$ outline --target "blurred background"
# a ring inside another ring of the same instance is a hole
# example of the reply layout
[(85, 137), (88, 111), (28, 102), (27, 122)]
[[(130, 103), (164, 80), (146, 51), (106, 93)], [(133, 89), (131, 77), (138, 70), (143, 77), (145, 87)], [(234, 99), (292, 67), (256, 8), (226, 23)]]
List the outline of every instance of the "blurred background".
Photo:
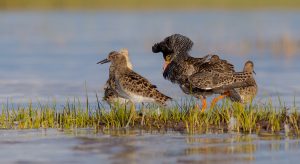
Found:
[(148, 1), (130, 0), (126, 1), (112, 0), (108, 1), (100, 0), (0, 0), (0, 103), (10, 102), (19, 103), (32, 101), (37, 102), (54, 101), (63, 103), (69, 98), (83, 98), (86, 93), (85, 84), (91, 101), (95, 101), (95, 94), (103, 95), (103, 87), (108, 76), (108, 65), (96, 65), (98, 61), (104, 59), (110, 51), (128, 47), (133, 66), (135, 71), (146, 77), (163, 92), (178, 99), (188, 97), (180, 91), (179, 87), (162, 78), (162, 54), (152, 54), (151, 49), (152, 45), (175, 33), (179, 33), (188, 36), (194, 41), (194, 46), (190, 55), (200, 57), (210, 53), (215, 53), (228, 60), (235, 65), (236, 70), (242, 70), (243, 65), (246, 60), (252, 60), (255, 64), (256, 77), (259, 88), (259, 92), (256, 101), (263, 104), (271, 100), (277, 103), (281, 102), (289, 106), (300, 105), (300, 54), (300, 0), (188, 0), (184, 1), (174, 0), (160, 1), (156, 0)]

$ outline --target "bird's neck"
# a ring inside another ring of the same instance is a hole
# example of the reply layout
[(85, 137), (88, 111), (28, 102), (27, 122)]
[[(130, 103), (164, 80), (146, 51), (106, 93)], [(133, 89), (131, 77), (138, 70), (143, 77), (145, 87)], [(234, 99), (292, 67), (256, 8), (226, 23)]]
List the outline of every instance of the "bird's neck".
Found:
[(131, 70), (132, 69), (128, 68), (127, 64), (121, 64), (117, 66), (115, 66), (115, 72), (119, 74), (123, 74)]

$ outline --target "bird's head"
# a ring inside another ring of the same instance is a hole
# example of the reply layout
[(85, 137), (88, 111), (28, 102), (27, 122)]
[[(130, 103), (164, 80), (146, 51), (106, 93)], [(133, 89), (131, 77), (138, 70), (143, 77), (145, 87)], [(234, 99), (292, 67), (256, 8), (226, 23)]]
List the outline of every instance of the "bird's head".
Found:
[(170, 63), (175, 59), (181, 56), (188, 55), (188, 51), (190, 51), (193, 45), (193, 42), (187, 37), (180, 34), (174, 34), (172, 35), (167, 37), (162, 41), (158, 43), (155, 43), (152, 47), (152, 51), (153, 53), (157, 53), (162, 52), (164, 60), (165, 60), (164, 69), (166, 68), (169, 63)]
[(254, 70), (254, 63), (253, 62), (249, 60), (250, 61), (245, 62), (243, 71), (246, 72), (254, 72), (252, 73), (256, 74)]
[(104, 64), (110, 62), (114, 65), (118, 66), (119, 67), (125, 66), (127, 67), (126, 57), (119, 52), (115, 51), (111, 51), (108, 55), (109, 56), (105, 59), (98, 62), (97, 64)]

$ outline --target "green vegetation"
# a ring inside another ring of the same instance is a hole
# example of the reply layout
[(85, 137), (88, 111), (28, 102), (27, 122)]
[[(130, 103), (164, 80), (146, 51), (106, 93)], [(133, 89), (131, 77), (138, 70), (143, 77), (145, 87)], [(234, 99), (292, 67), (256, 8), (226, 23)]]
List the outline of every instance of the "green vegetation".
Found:
[(0, 128), (5, 129), (20, 129), (43, 128), (71, 129), (78, 128), (92, 128), (96, 130), (124, 128), (131, 115), (132, 120), (129, 124), (129, 128), (138, 128), (148, 130), (170, 130), (181, 131), (189, 133), (197, 133), (212, 129), (227, 131), (229, 130), (245, 132), (245, 133), (262, 132), (280, 133), (284, 132), (288, 135), (299, 135), (300, 117), (296, 107), (289, 109), (284, 107), (274, 108), (271, 102), (265, 105), (250, 105), (246, 106), (238, 103), (232, 103), (225, 101), (219, 106), (217, 106), (213, 109), (207, 109), (204, 113), (197, 109), (194, 101), (188, 101), (181, 103), (183, 105), (174, 105), (169, 108), (159, 108), (154, 105), (149, 105), (145, 107), (147, 112), (145, 118), (145, 124), (141, 126), (141, 117), (140, 110), (135, 111), (130, 104), (124, 105), (115, 104), (111, 109), (105, 109), (100, 101), (94, 108), (89, 103), (88, 98), (83, 105), (79, 100), (67, 101), (62, 109), (58, 109), (55, 103), (51, 105), (38, 105), (35, 107), (30, 103), (27, 107), (19, 106), (18, 107), (3, 105), (0, 115)]
[(125, 1), (119, 0), (109, 0), (111, 1), (103, 0), (38, 0), (0, 0), (0, 8), (5, 9), (188, 9), (211, 8), (244, 8), (242, 9), (253, 8), (300, 8), (300, 0), (187, 0), (183, 1), (177, 0), (166, 0), (162, 1), (158, 0), (147, 1), (135, 0), (129, 0)]

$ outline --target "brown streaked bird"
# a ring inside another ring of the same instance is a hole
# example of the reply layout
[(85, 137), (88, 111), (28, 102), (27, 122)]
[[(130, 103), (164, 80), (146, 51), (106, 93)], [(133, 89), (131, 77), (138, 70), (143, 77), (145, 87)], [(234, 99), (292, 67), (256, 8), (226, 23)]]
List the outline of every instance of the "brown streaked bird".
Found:
[[(253, 72), (255, 75), (254, 67), (254, 63), (251, 61), (246, 61), (244, 65), (243, 72), (247, 72), (252, 74), (252, 86), (237, 88), (235, 88), (236, 92), (238, 93), (240, 97), (240, 101), (237, 102), (246, 103), (251, 103), (255, 97), (257, 93), (258, 87), (255, 80), (253, 76)], [(234, 97), (230, 96), (230, 99), (233, 101), (237, 101)]]
[(187, 37), (179, 34), (175, 34), (165, 38), (162, 42), (156, 43), (152, 48), (152, 52), (157, 53), (162, 52), (165, 61), (163, 74), (164, 78), (169, 80), (173, 83), (179, 84), (180, 87), (184, 93), (191, 95), (202, 100), (202, 111), (206, 110), (206, 97), (215, 94), (222, 94), (213, 100), (211, 104), (212, 108), (216, 101), (225, 96), (234, 95), (234, 99), (235, 98), (239, 100), (240, 98), (234, 89), (235, 88), (240, 87), (247, 86), (251, 85), (249, 79), (247, 78), (251, 76), (247, 74), (235, 74), (234, 66), (225, 60), (220, 59), (218, 55), (207, 55), (201, 58), (196, 58), (189, 55), (189, 51), (190, 51), (194, 43)]
[[(158, 91), (156, 86), (151, 84), (148, 80), (135, 72), (127, 66), (126, 57), (120, 53), (115, 51), (111, 51), (113, 52), (110, 52), (107, 58), (99, 62), (98, 63), (102, 64), (110, 62), (114, 69), (115, 86), (115, 90), (118, 94), (119, 96), (123, 98), (128, 99), (133, 102), (140, 103), (149, 102), (158, 104), (162, 106), (165, 106), (167, 101), (172, 99)], [(144, 114), (144, 112), (141, 123), (142, 124), (143, 124)], [(127, 126), (130, 121), (130, 119), (127, 124)]]
[[(103, 100), (104, 100), (109, 104), (111, 105), (115, 103), (122, 103), (120, 104), (126, 103), (127, 99), (120, 97), (116, 90), (115, 91), (116, 85), (114, 74), (115, 72), (115, 67), (114, 65), (110, 65), (109, 72), (109, 78), (106, 83), (104, 89), (104, 95)], [(127, 49), (124, 48), (119, 51), (120, 54), (125, 56), (127, 68), (131, 69), (132, 71), (132, 65), (129, 58), (129, 54)]]

